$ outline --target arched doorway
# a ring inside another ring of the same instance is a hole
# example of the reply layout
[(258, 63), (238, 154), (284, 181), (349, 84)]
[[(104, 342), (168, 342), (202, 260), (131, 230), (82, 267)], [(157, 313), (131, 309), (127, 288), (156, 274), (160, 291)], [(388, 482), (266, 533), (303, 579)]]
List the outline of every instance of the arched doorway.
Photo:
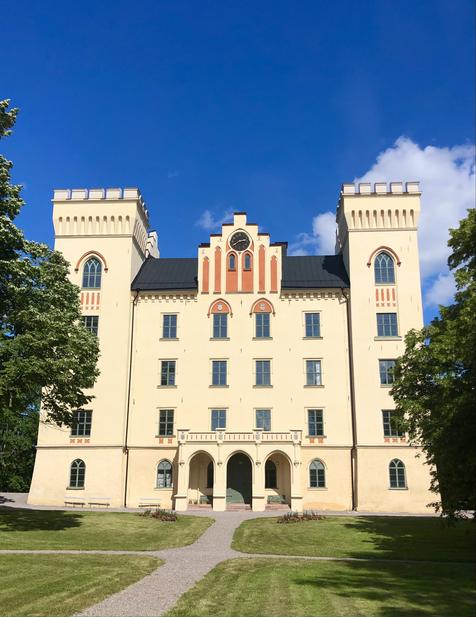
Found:
[(208, 507), (212, 506), (213, 502), (214, 474), (214, 463), (210, 455), (204, 452), (199, 452), (192, 457), (189, 464), (188, 507)]
[(291, 502), (291, 464), (287, 457), (282, 452), (273, 452), (267, 459), (264, 466), (265, 480), (266, 507), (270, 508), (290, 506)]
[(226, 499), (228, 504), (247, 504), (251, 505), (252, 499), (252, 468), (250, 458), (242, 453), (236, 453), (229, 459), (227, 467), (227, 486)]

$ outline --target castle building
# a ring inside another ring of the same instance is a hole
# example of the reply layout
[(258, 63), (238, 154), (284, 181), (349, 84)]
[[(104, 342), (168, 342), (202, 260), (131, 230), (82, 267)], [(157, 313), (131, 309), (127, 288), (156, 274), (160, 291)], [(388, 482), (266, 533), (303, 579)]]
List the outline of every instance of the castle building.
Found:
[(390, 394), (395, 359), (404, 352), (404, 335), (409, 329), (423, 327), (417, 234), (420, 195), (418, 182), (342, 185), (337, 211), (336, 254), (325, 256), (288, 256), (286, 242), (274, 242), (241, 212), (198, 248), (197, 258), (160, 258), (156, 232), (149, 232), (148, 213), (138, 189), (54, 190), (55, 246), (71, 264), (70, 279), (79, 286), (85, 326), (100, 338), (99, 375), (89, 408), (77, 411), (72, 429), (40, 422), (36, 462), (29, 498), (31, 504), (59, 505), (77, 503), (135, 507), (152, 504), (181, 511), (203, 503), (221, 511), (242, 503), (259, 512), (275, 504), (287, 504), (294, 510), (311, 509), (410, 512), (425, 512), (429, 500), (429, 467), (395, 422), (393, 401)]

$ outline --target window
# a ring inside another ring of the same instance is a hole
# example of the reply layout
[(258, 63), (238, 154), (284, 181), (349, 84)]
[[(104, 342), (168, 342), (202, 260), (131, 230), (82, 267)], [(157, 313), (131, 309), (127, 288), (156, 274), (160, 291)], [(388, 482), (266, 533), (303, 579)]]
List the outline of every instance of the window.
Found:
[(170, 409), (160, 409), (159, 412), (159, 429), (158, 436), (173, 436), (174, 416), (174, 410)]
[(230, 254), (229, 256), (228, 269), (232, 271), (234, 271), (236, 268), (236, 258), (234, 254)]
[(255, 333), (256, 338), (270, 338), (270, 313), (256, 313), (255, 317), (256, 321), (256, 335)]
[(100, 261), (96, 258), (90, 258), (85, 264), (83, 270), (83, 274), (82, 287), (92, 289), (99, 289), (101, 285), (102, 266)]
[(80, 459), (76, 459), (71, 463), (70, 472), (70, 477), (69, 488), (84, 488), (85, 484), (85, 471), (86, 467), (84, 461)]
[(265, 488), (270, 489), (277, 488), (277, 472), (276, 465), (273, 461), (268, 459), (265, 465)]
[(212, 386), (227, 386), (227, 360), (212, 360)]
[(213, 338), (227, 338), (227, 314), (213, 314)]
[(98, 323), (99, 317), (97, 316), (83, 316), (83, 324), (92, 334), (97, 335), (98, 331)]
[(324, 436), (323, 425), (323, 409), (308, 409), (308, 436)]
[(177, 314), (167, 314), (163, 316), (163, 338), (168, 339), (173, 339), (177, 338)]
[(206, 488), (213, 488), (214, 486), (214, 465), (212, 461), (210, 461), (207, 467), (207, 483)]
[(397, 319), (397, 313), (377, 313), (377, 333), (379, 337), (383, 337), (398, 336)]
[(244, 270), (251, 270), (251, 255), (248, 253), (247, 252), (244, 256)]
[(271, 410), (267, 409), (256, 409), (256, 428), (265, 431), (271, 431)]
[(325, 488), (325, 468), (322, 462), (316, 459), (317, 460), (312, 461), (309, 468), (309, 473), (310, 475), (309, 480), (311, 488)]
[(389, 474), (390, 488), (400, 488), (398, 489), (406, 488), (406, 482), (405, 465), (401, 460), (397, 459), (393, 459), (389, 465)]
[(322, 385), (321, 364), (321, 360), (306, 360), (306, 386), (318, 386)]
[(384, 437), (401, 437), (405, 435), (405, 433), (398, 425), (397, 420), (396, 422), (397, 415), (395, 411), (387, 410), (382, 411), (383, 421)]
[(73, 421), (71, 431), (71, 436), (91, 436), (92, 411), (78, 410), (73, 413)]
[(377, 255), (374, 262), (375, 284), (394, 284), (395, 282), (394, 260), (392, 258), (387, 252), (382, 252)]
[(320, 313), (305, 313), (305, 337), (308, 338), (316, 337), (320, 337)]
[(256, 360), (256, 381), (255, 385), (260, 386), (271, 386), (271, 378), (270, 367), (271, 363), (270, 360)]
[(392, 385), (394, 381), (394, 375), (393, 373), (395, 365), (395, 360), (379, 360), (379, 365), (380, 381), (381, 385)]
[(170, 488), (173, 486), (172, 481), (172, 464), (167, 460), (163, 460), (159, 462), (157, 469), (157, 479), (156, 488)]
[(211, 430), (213, 431), (221, 429), (226, 429), (226, 409), (211, 409)]
[(161, 381), (160, 386), (175, 386), (176, 364), (176, 360), (163, 360), (161, 363)]

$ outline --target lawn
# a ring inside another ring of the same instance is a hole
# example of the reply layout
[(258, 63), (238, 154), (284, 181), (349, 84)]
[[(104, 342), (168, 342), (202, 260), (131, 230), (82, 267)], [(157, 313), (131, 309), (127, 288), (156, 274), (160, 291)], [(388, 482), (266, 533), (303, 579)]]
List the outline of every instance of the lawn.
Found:
[(213, 519), (206, 517), (179, 516), (177, 522), (164, 522), (130, 513), (87, 512), (69, 511), (46, 511), (6, 508), (0, 508), (0, 550), (11, 549), (38, 549), (123, 550), (156, 550), (178, 547), (194, 543), (212, 523)]
[(0, 556), (0, 616), (10, 617), (25, 616), (51, 617), (71, 615), (99, 601), (146, 576), (156, 569), (162, 562), (154, 558), (146, 556), (102, 555), (53, 555), (12, 554)]
[(221, 563), (184, 595), (167, 615), (171, 617), (314, 617), (374, 616), (383, 617), (474, 617), (475, 595), (472, 568), (441, 563), (428, 565), (423, 568), (416, 564), (353, 562), (321, 562), (305, 560), (270, 558), (239, 558)]
[(453, 526), (449, 526), (440, 519), (425, 517), (343, 517), (329, 516), (322, 520), (313, 520), (299, 523), (277, 524), (275, 518), (263, 518), (244, 521), (235, 533), (232, 547), (238, 551), (252, 553), (312, 556), (347, 557), (448, 561), (476, 561), (475, 554), (476, 525), (471, 521), (462, 521)]

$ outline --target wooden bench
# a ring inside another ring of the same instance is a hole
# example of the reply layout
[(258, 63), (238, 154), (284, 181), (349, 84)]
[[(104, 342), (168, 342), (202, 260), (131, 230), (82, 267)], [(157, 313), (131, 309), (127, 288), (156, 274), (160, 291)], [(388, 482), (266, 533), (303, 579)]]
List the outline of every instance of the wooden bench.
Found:
[(152, 508), (159, 509), (161, 504), (157, 501), (155, 499), (149, 498), (141, 498), (139, 501), (138, 507), (141, 508)]
[(110, 498), (107, 498), (101, 499), (103, 498), (90, 498), (93, 500), (88, 502), (89, 507), (104, 507), (108, 508), (110, 506), (110, 502), (105, 500)]
[(65, 506), (69, 506), (73, 507), (78, 506), (84, 507), (85, 503), (85, 501), (73, 500), (65, 500), (64, 502)]

